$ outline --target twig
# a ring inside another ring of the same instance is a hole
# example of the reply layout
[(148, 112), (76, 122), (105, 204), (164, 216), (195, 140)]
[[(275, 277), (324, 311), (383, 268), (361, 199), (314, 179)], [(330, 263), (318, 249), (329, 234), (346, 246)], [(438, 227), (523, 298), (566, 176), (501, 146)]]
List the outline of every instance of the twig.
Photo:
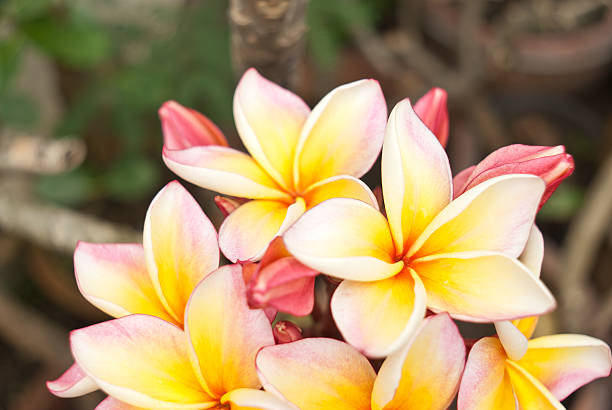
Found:
[(112, 223), (68, 209), (40, 203), (30, 196), (16, 192), (8, 187), (0, 187), (0, 228), (30, 240), (42, 246), (66, 253), (71, 254), (74, 250), (76, 243), (80, 240), (94, 242), (141, 242), (141, 235), (133, 229)]
[(420, 31), (420, 17), (422, 14), (423, 4), (423, 0), (400, 0), (398, 3), (397, 10), (398, 22), (401, 30), (411, 37), (420, 39), (421, 34)]
[(42, 360), (50, 366), (59, 371), (63, 370), (71, 361), (67, 340), (68, 332), (30, 310), (14, 299), (4, 291), (0, 289), (0, 336), (20, 351), (32, 357)]
[(54, 174), (66, 172), (80, 165), (85, 158), (86, 152), (85, 143), (79, 138), (65, 138), (54, 140), (33, 136), (20, 136), (13, 138), (5, 136), (0, 141), (0, 171), (19, 171), (40, 174)]
[(54, 302), (58, 306), (76, 316), (84, 319), (90, 322), (97, 322), (108, 320), (108, 316), (85, 300), (79, 292), (73, 275), (63, 271), (57, 256), (50, 252), (46, 252), (39, 248), (32, 246), (29, 257), (27, 262), (29, 274), (32, 279), (49, 300)]
[(254, 67), (261, 71), (263, 75), (278, 83), (287, 87), (291, 87), (295, 84), (298, 65), (303, 55), (307, 28), (305, 20), (308, 0), (231, 0), (229, 11), (231, 34), (232, 57), (235, 71), (240, 76), (247, 68)]
[(387, 45), (383, 39), (378, 36), (375, 32), (366, 28), (354, 26), (350, 29), (355, 40), (355, 44), (364, 56), (376, 70), (385, 76), (392, 78), (401, 78), (405, 73), (398, 61), (397, 57)]
[(484, 7), (486, 4), (486, 0), (470, 0), (464, 2), (462, 10), (459, 28), (459, 42), (458, 46), (459, 66), (459, 71), (466, 82), (472, 86), (476, 86), (482, 74), (483, 68), (481, 50), (481, 46), (478, 40), (480, 25)]
[(567, 328), (571, 331), (581, 331), (588, 325), (585, 319), (591, 310), (593, 293), (589, 286), (589, 275), (599, 251), (599, 245), (607, 233), (608, 228), (612, 219), (612, 196), (609, 192), (612, 188), (612, 154), (609, 154), (590, 187), (585, 198), (584, 205), (569, 227), (565, 248), (564, 272), (562, 277), (560, 291), (561, 306), (564, 311), (563, 317)]
[(605, 337), (612, 326), (612, 288), (610, 288), (603, 298), (601, 305), (597, 306), (597, 311), (591, 321), (592, 325), (591, 327), (593, 331), (597, 333), (601, 337)]
[(403, 32), (396, 32), (386, 37), (388, 47), (396, 53), (406, 67), (410, 67), (431, 84), (436, 84), (443, 88), (445, 88), (450, 95), (462, 95), (464, 88), (464, 81), (458, 76), (456, 72), (431, 53), (417, 40), (408, 36)]

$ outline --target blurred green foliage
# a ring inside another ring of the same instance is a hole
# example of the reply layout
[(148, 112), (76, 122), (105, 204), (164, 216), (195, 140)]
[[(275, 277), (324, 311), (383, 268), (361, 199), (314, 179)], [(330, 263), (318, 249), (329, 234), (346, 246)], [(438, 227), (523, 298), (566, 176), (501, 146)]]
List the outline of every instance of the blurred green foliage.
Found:
[(571, 181), (564, 181), (558, 188), (541, 209), (538, 214), (539, 220), (550, 222), (567, 222), (575, 215), (582, 205), (585, 193), (583, 188), (572, 184)]
[[(229, 31), (227, 20), (227, 0), (177, 1), (173, 7), (154, 2), (148, 5), (140, 17), (129, 1), (113, 0), (98, 2), (90, 0), (0, 0), (0, 27), (9, 28), (0, 31), (0, 125), (26, 130), (37, 123), (38, 111), (35, 102), (12, 88), (12, 79), (18, 73), (25, 49), (32, 46), (48, 55), (59, 70), (60, 86), (68, 110), (52, 134), (56, 136), (80, 135), (87, 141), (90, 153), (86, 162), (81, 168), (64, 175), (44, 177), (38, 183), (38, 193), (48, 199), (73, 205), (106, 197), (129, 202), (148, 197), (159, 188), (163, 165), (160, 159), (161, 135), (156, 109), (165, 101), (171, 99), (204, 112), (224, 129), (232, 129), (231, 102), (235, 84), (230, 64)], [(345, 0), (341, 1), (311, 0), (308, 11), (309, 36), (308, 49), (319, 69), (325, 71), (333, 66), (352, 29), (373, 26), (389, 5), (390, 0)], [(123, 13), (131, 7), (132, 13)]]

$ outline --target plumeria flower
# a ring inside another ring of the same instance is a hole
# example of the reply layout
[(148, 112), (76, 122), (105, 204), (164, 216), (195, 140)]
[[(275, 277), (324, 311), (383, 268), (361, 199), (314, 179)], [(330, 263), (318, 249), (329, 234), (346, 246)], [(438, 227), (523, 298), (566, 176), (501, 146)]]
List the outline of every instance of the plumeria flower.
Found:
[[(219, 251), (215, 229), (194, 198), (175, 180), (164, 187), (153, 200), (146, 214), (143, 236), (143, 244), (96, 244), (81, 242), (77, 245), (74, 255), (75, 275), (80, 292), (92, 304), (115, 318), (137, 313), (155, 316), (181, 327), (183, 326), (185, 306), (196, 285), (219, 266)], [(61, 397), (75, 397), (97, 389), (97, 385), (75, 364), (58, 379), (48, 383), (49, 391)]]
[(426, 306), (435, 312), (447, 311), (455, 318), (477, 322), (491, 322), (542, 314), (555, 308), (554, 298), (538, 278), (516, 259), (523, 251), (545, 187), (543, 180), (533, 175), (502, 175), (479, 184), (453, 200), (451, 172), (446, 153), (436, 138), (414, 112), (407, 99), (393, 109), (387, 127), (382, 156), (382, 187), (387, 219), (375, 208), (363, 202), (345, 198), (330, 199), (307, 211), (284, 235), (286, 247), (302, 263), (325, 274), (344, 279), (332, 297), (331, 308), (335, 321), (345, 340), (369, 357), (382, 357), (394, 352), (409, 340), (425, 314)]
[(318, 338), (303, 339), (295, 342), (262, 348), (256, 359), (257, 370), (265, 390), (291, 402), (303, 410), (334, 410), (447, 409), (454, 398), (465, 363), (465, 346), (456, 326), (447, 314), (439, 314), (427, 318), (420, 326), (415, 338), (406, 346), (386, 359), (377, 375), (366, 357), (349, 345), (334, 339)]
[[(414, 107), (415, 111), (424, 123), (436, 136), (442, 145), (445, 146), (448, 139), (448, 132), (449, 126), (447, 104), (447, 94), (445, 90), (438, 88), (433, 88), (418, 100)], [(164, 136), (169, 135), (167, 146), (179, 145), (180, 144), (187, 145), (192, 143), (192, 141), (197, 141), (200, 143), (192, 145), (212, 145), (215, 137), (204, 126), (197, 129), (185, 127), (184, 132), (185, 136), (185, 140), (180, 142), (176, 141), (177, 137), (183, 134), (168, 132), (164, 129)], [(234, 197), (215, 196), (214, 200), (217, 206), (225, 217), (237, 209), (237, 208), (248, 200)], [(171, 101), (164, 104), (160, 110), (160, 115), (163, 124), (164, 118), (168, 117), (167, 111), (179, 103)], [(173, 111), (176, 118), (182, 118), (182, 115), (190, 115), (191, 110), (199, 115), (203, 115), (192, 110), (182, 107)], [(382, 200), (380, 187), (377, 187), (373, 192), (378, 205), (382, 208)], [(182, 119), (186, 122), (196, 122), (199, 117)], [(162, 109), (166, 113), (162, 117)]]
[(537, 175), (545, 181), (546, 189), (542, 197), (540, 207), (544, 204), (562, 181), (573, 173), (574, 167), (573, 157), (565, 151), (565, 147), (561, 145), (552, 147), (546, 146), (532, 146), (516, 144), (500, 148), (489, 155), (478, 164), (467, 168), (456, 175), (453, 181), (455, 198), (467, 190), (487, 180), (497, 176), (509, 174), (528, 174)]
[[(217, 133), (199, 126), (199, 137), (189, 138), (189, 127), (163, 127), (165, 134), (164, 161), (169, 168), (184, 179), (202, 187), (230, 196), (253, 199), (234, 211), (224, 220), (219, 232), (219, 242), (222, 252), (233, 262), (260, 259), (270, 241), (288, 227), (306, 210), (327, 199), (334, 197), (348, 197), (358, 199), (376, 207), (376, 202), (369, 188), (358, 179), (371, 168), (381, 149), (387, 113), (386, 104), (378, 82), (371, 80), (363, 80), (340, 86), (329, 93), (312, 110), (296, 95), (264, 78), (254, 69), (250, 69), (242, 77), (235, 92), (233, 108), (237, 131), (251, 156), (219, 144), (210, 145)], [(184, 141), (177, 137), (181, 129), (186, 131)], [(169, 120), (172, 116), (167, 113), (162, 115), (162, 123)]]
[(563, 334), (539, 337), (529, 340), (526, 349), (522, 350), (520, 339), (530, 339), (538, 318), (530, 318), (516, 321), (512, 327), (501, 326), (500, 337), (505, 337), (504, 343), (498, 337), (488, 337), (481, 339), (474, 344), (469, 354), (458, 397), (458, 410), (495, 409), (565, 409), (560, 402), (580, 387), (597, 378), (609, 376), (612, 363), (609, 345), (600, 340), (585, 335)]
[(135, 314), (73, 331), (70, 336), (71, 350), (77, 364), (103, 390), (114, 400), (126, 405), (147, 409), (204, 409), (213, 408), (290, 410), (295, 408), (272, 394), (259, 390), (261, 385), (255, 369), (255, 357), (260, 348), (275, 344), (270, 323), (263, 310), (252, 310), (247, 306), (241, 266), (229, 265), (220, 268), (203, 279), (193, 292), (185, 309), (184, 330), (174, 324), (151, 315)]
[[(460, 410), (469, 410), (497, 408), (502, 409), (562, 409), (561, 401), (578, 388), (596, 378), (609, 376), (612, 363), (609, 347), (603, 342), (588, 336), (567, 334), (541, 337), (530, 340), (538, 321), (538, 316), (511, 321), (494, 323), (499, 337), (484, 338), (475, 343), (470, 352), (460, 389), (458, 405)], [(534, 225), (521, 259), (535, 277), (539, 277), (544, 253), (544, 242), (538, 229)]]

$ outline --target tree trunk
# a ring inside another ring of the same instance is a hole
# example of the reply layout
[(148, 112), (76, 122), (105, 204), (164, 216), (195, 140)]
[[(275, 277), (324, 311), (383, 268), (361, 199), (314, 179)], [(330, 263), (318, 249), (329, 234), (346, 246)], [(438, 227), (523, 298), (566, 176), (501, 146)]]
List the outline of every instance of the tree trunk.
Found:
[(275, 82), (289, 88), (295, 85), (298, 68), (305, 46), (307, 0), (230, 0), (229, 17), (231, 29), (231, 41), (233, 65), (235, 72), (239, 76), (250, 67), (255, 67), (261, 74)]

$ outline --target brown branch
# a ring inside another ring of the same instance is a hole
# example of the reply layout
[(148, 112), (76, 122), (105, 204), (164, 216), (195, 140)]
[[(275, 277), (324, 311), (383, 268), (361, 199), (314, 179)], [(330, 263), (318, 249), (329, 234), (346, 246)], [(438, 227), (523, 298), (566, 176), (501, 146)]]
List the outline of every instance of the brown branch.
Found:
[(564, 270), (560, 289), (561, 306), (564, 310), (563, 315), (567, 329), (571, 331), (582, 331), (588, 324), (586, 318), (592, 310), (593, 292), (589, 285), (589, 274), (593, 267), (600, 245), (606, 234), (612, 219), (612, 196), (609, 192), (612, 188), (612, 154), (609, 154), (590, 187), (586, 195), (584, 204), (578, 215), (573, 220), (569, 228), (565, 245), (565, 251)]
[(72, 361), (67, 342), (68, 332), (49, 321), (43, 318), (20, 303), (3, 290), (0, 290), (0, 336), (21, 352), (43, 361), (58, 371), (63, 370)]
[(605, 337), (612, 326), (612, 287), (605, 295), (602, 300), (602, 304), (599, 306), (597, 306), (597, 311), (593, 318), (590, 322), (592, 323), (591, 327), (594, 332), (600, 337)]
[(41, 174), (54, 174), (66, 172), (80, 165), (85, 158), (86, 150), (84, 142), (77, 138), (65, 138), (54, 140), (33, 136), (24, 135), (12, 138), (5, 136), (0, 141), (0, 171), (17, 171)]
[(387, 46), (394, 51), (406, 67), (410, 67), (431, 84), (436, 84), (446, 89), (449, 94), (454, 95), (458, 95), (463, 92), (464, 86), (464, 81), (460, 78), (456, 72), (449, 67), (437, 57), (426, 49), (420, 41), (408, 36), (403, 32), (397, 32), (387, 37)]
[(351, 27), (352, 36), (355, 40), (355, 44), (359, 49), (363, 55), (378, 72), (390, 78), (401, 78), (404, 74), (405, 70), (401, 66), (398, 61), (397, 57), (387, 45), (384, 40), (371, 30), (360, 27)]
[(141, 235), (135, 230), (74, 211), (56, 206), (40, 203), (32, 197), (8, 186), (0, 186), (0, 228), (45, 247), (69, 254), (73, 252), (78, 240), (93, 242), (138, 242), (142, 240)]
[(29, 255), (27, 263), (29, 275), (46, 298), (73, 315), (89, 322), (98, 322), (110, 319), (107, 315), (89, 303), (80, 293), (74, 278), (72, 271), (68, 272), (67, 268), (64, 270), (58, 256), (49, 251), (45, 251), (38, 247), (32, 246)]
[(464, 80), (473, 86), (475, 86), (482, 74), (483, 68), (483, 57), (481, 51), (481, 45), (479, 42), (479, 33), (483, 10), (486, 4), (486, 0), (468, 0), (463, 3), (461, 17), (459, 24), (459, 42), (458, 46), (459, 70)]
[(239, 76), (250, 67), (255, 67), (266, 77), (288, 88), (294, 85), (297, 77), (297, 68), (304, 51), (306, 30), (306, 12), (308, 0), (230, 0), (229, 16), (231, 31), (231, 49), (235, 73)]

